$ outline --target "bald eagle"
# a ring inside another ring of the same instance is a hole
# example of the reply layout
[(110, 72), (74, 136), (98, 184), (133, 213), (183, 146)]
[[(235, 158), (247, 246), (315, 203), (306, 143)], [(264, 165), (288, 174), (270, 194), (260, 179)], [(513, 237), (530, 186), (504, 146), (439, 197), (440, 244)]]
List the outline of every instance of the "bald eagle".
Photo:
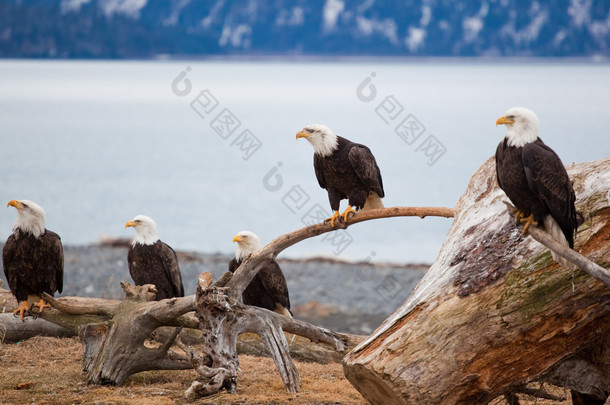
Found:
[[(518, 210), (514, 219), (524, 224), (523, 235), (531, 225), (541, 224), (560, 242), (572, 248), (574, 244), (574, 233), (577, 227), (577, 219), (575, 205), (575, 194), (569, 177), (558, 155), (538, 137), (539, 120), (534, 112), (528, 109), (519, 107), (510, 109), (496, 121), (496, 125), (507, 125), (507, 132), (504, 139), (498, 146), (496, 152), (496, 167), (498, 184)], [(553, 257), (558, 260), (554, 252)]]
[(139, 215), (126, 223), (125, 227), (134, 227), (136, 234), (128, 253), (128, 261), (130, 274), (136, 285), (154, 284), (157, 291), (155, 300), (184, 296), (184, 290), (176, 253), (170, 246), (159, 240), (155, 223), (149, 216)]
[(7, 205), (17, 208), (18, 217), (13, 226), (13, 232), (7, 240), (3, 248), (2, 257), (4, 272), (12, 293), (21, 304), (13, 313), (23, 320), (26, 312), (29, 312), (32, 307), (38, 307), (39, 311), (51, 307), (40, 297), (43, 292), (53, 295), (56, 291), (61, 293), (63, 289), (63, 267), (64, 263), (63, 248), (59, 235), (45, 228), (45, 211), (37, 204), (28, 200), (11, 200)]
[[(275, 261), (272, 261), (261, 269), (258, 272), (243, 292), (243, 304), (261, 307), (292, 318), (288, 289), (285, 278), (280, 267)], [(260, 241), (257, 235), (248, 231), (241, 231), (233, 238), (233, 242), (237, 242), (237, 246), (235, 256), (229, 263), (229, 271), (234, 273), (241, 264), (243, 260), (260, 249)]]
[[(327, 190), (331, 208), (334, 212), (330, 220), (333, 227), (336, 219), (341, 217), (345, 223), (349, 214), (355, 212), (353, 208), (357, 210), (365, 210), (384, 207), (381, 200), (384, 196), (384, 192), (381, 174), (375, 158), (368, 147), (350, 141), (340, 136), (335, 135), (332, 130), (323, 125), (315, 124), (306, 127), (296, 134), (296, 138), (304, 138), (310, 142), (314, 149), (314, 168), (319, 185)], [(347, 198), (349, 205), (343, 213), (339, 214), (340, 201)]]

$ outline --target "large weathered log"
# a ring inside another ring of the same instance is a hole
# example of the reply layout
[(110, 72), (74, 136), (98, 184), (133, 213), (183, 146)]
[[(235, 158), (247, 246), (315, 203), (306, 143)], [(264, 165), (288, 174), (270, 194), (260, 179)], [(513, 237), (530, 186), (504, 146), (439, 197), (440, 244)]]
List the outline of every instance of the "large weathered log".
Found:
[[(405, 303), (370, 336), (344, 358), (344, 368), (347, 378), (370, 402), (377, 404), (485, 404), (500, 395), (523, 391), (524, 385), (536, 381), (546, 381), (603, 399), (610, 390), (610, 287), (579, 269), (564, 269), (552, 260), (549, 250), (530, 237), (521, 235), (521, 231), (507, 211), (505, 194), (496, 186), (495, 162), (491, 158), (476, 172), (456, 207), (456, 217), (437, 259)], [(585, 218), (576, 235), (576, 250), (606, 269), (610, 266), (610, 158), (601, 161), (572, 165), (568, 169), (577, 197), (576, 206)]]

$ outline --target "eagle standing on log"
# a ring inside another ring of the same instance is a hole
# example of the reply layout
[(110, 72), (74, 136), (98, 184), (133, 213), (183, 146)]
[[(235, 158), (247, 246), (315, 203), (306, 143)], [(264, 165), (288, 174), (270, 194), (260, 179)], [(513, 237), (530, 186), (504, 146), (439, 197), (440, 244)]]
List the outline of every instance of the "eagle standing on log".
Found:
[[(496, 125), (504, 124), (508, 127), (505, 138), (498, 146), (496, 153), (496, 167), (498, 184), (515, 206), (517, 210), (515, 220), (524, 224), (523, 235), (530, 226), (541, 224), (558, 241), (571, 248), (574, 244), (574, 233), (577, 227), (577, 221), (575, 205), (575, 194), (569, 177), (558, 155), (537, 136), (539, 121), (535, 113), (528, 109), (519, 107), (509, 109), (504, 116), (497, 119)], [(558, 257), (552, 252), (554, 259), (558, 261)]]
[[(259, 270), (242, 294), (244, 304), (264, 308), (292, 318), (288, 289), (286, 281), (281, 269), (276, 261), (272, 261)], [(233, 242), (239, 243), (236, 249), (235, 257), (229, 262), (229, 272), (234, 273), (245, 259), (260, 249), (260, 241), (257, 235), (248, 231), (241, 231), (233, 238)]]
[(163, 299), (184, 296), (184, 290), (176, 253), (170, 246), (159, 240), (155, 223), (149, 216), (139, 215), (126, 223), (125, 227), (134, 227), (136, 234), (128, 253), (128, 261), (130, 274), (136, 285), (154, 284), (157, 291), (155, 300), (159, 301)]
[(13, 232), (7, 240), (2, 253), (2, 259), (5, 275), (12, 293), (21, 304), (13, 313), (24, 320), (25, 313), (30, 311), (32, 307), (38, 307), (40, 312), (45, 308), (51, 308), (41, 297), (43, 292), (53, 295), (56, 291), (61, 293), (63, 289), (63, 268), (64, 262), (63, 247), (59, 235), (45, 228), (45, 211), (37, 204), (28, 200), (12, 200), (7, 204), (17, 209), (18, 217), (13, 226)]
[[(380, 170), (370, 149), (364, 145), (355, 143), (336, 135), (327, 126), (316, 124), (306, 127), (296, 134), (296, 138), (306, 138), (314, 148), (314, 167), (316, 176), (320, 186), (327, 190), (331, 208), (334, 212), (330, 219), (332, 227), (340, 216), (346, 223), (349, 214), (359, 210), (366, 210), (384, 207), (381, 198), (385, 196)], [(339, 214), (340, 200), (348, 198), (349, 205), (343, 213)]]

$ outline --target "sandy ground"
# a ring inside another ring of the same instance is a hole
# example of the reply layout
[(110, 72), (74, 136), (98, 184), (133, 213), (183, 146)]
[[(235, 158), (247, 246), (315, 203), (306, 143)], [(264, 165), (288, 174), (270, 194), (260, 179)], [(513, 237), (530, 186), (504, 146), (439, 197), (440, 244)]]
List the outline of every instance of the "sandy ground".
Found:
[[(194, 370), (144, 372), (131, 376), (122, 387), (87, 385), (81, 366), (82, 347), (77, 338), (56, 338), (36, 337), (17, 344), (0, 344), (0, 404), (113, 404), (165, 404), (184, 403), (183, 394), (197, 376)], [(240, 369), (237, 395), (224, 393), (193, 402), (197, 404), (266, 404), (271, 403), (310, 404), (319, 403), (366, 404), (366, 402), (344, 377), (341, 364), (322, 365), (310, 363), (296, 363), (302, 379), (302, 392), (287, 395), (272, 359), (250, 356), (240, 356)]]
[[(122, 387), (87, 385), (81, 366), (82, 347), (77, 338), (59, 338), (35, 337), (23, 342), (0, 345), (0, 404), (97, 404), (101, 405), (122, 404), (182, 404), (184, 392), (196, 377), (194, 370), (143, 372), (130, 377)], [(198, 400), (193, 404), (363, 404), (367, 403), (345, 378), (340, 364), (323, 365), (300, 362), (296, 363), (302, 379), (301, 391), (295, 395), (286, 393), (272, 359), (242, 355), (240, 359), (240, 369), (237, 394), (223, 393)], [(532, 405), (571, 404), (570, 400), (558, 402), (522, 397), (521, 404)], [(545, 386), (553, 394), (569, 398), (569, 393), (560, 388)], [(499, 398), (493, 401), (491, 405), (505, 405), (506, 400)]]

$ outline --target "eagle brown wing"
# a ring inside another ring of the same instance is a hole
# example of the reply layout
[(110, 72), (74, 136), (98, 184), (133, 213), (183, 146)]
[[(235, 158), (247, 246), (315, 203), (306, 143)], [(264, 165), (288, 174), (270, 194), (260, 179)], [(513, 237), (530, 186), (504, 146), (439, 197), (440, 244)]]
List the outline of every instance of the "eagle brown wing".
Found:
[[(54, 232), (47, 230), (45, 232), (41, 237), (45, 239), (43, 243), (44, 249), (43, 257), (48, 257), (50, 261), (49, 277), (55, 280), (55, 285), (57, 292), (61, 293), (63, 289), (64, 261), (64, 254), (60, 236)], [(51, 281), (51, 288), (53, 291), (53, 286)]]
[(17, 287), (17, 280), (18, 280), (16, 272), (11, 269), (11, 264), (14, 260), (14, 256), (16, 249), (16, 245), (15, 238), (14, 234), (11, 234), (4, 245), (2, 254), (2, 258), (4, 273), (10, 289), (14, 294)]
[(175, 297), (184, 297), (184, 289), (181, 276), (177, 255), (173, 249), (168, 245), (160, 241), (159, 242), (161, 243), (160, 256), (162, 262), (168, 279), (171, 283), (173, 292)]
[(314, 153), (314, 168), (316, 177), (321, 188), (327, 189), (324, 173), (322, 160), (325, 158)]
[(377, 193), (382, 198), (384, 197), (384, 193), (382, 180), (380, 170), (372, 153), (368, 147), (356, 143), (349, 151), (349, 160), (352, 167), (361, 181), (371, 190)]
[(235, 258), (231, 258), (233, 259), (229, 262), (229, 271), (232, 273), (234, 273), (237, 269), (241, 263), (241, 259), (238, 263), (237, 260)]
[(288, 289), (286, 281), (281, 269), (275, 261), (271, 261), (268, 265), (263, 267), (258, 273), (256, 277), (258, 277), (263, 287), (272, 299), (286, 308), (290, 310), (290, 303)]
[(527, 144), (523, 147), (522, 158), (529, 187), (547, 207), (551, 215), (559, 225), (567, 239), (570, 247), (573, 247), (573, 235), (577, 225), (575, 205), (575, 194), (569, 177), (558, 155), (539, 139), (535, 142)]

